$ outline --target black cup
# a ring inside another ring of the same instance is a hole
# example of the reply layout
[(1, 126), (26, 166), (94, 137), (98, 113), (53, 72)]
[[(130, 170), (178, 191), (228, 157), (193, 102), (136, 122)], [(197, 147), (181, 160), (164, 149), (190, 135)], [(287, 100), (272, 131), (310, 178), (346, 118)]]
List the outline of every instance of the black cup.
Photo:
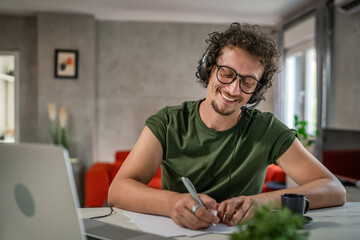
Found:
[(309, 210), (309, 202), (304, 195), (299, 194), (287, 193), (281, 195), (281, 201), (282, 207), (286, 207), (290, 209), (293, 213), (295, 213), (303, 215)]

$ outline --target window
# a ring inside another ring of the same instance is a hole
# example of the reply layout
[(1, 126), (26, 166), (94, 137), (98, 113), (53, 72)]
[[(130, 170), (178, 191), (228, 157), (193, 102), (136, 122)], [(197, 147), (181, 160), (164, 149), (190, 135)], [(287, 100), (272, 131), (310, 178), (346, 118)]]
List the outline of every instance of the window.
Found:
[(306, 120), (308, 123), (307, 129), (308, 133), (315, 135), (317, 128), (317, 89), (316, 66), (316, 53), (314, 40), (315, 32), (315, 20), (313, 16), (287, 30), (284, 33), (284, 41), (285, 55), (283, 86), (284, 100), (282, 104), (283, 111), (283, 120), (285, 124), (291, 128), (294, 128), (294, 119), (296, 114), (299, 118), (299, 120)]
[(314, 47), (306, 50), (305, 61), (305, 106), (304, 119), (308, 121), (308, 131), (313, 135), (315, 135), (317, 128), (317, 81), (316, 58), (316, 51)]
[(0, 54), (0, 142), (15, 142), (15, 81), (15, 55), (8, 55)]

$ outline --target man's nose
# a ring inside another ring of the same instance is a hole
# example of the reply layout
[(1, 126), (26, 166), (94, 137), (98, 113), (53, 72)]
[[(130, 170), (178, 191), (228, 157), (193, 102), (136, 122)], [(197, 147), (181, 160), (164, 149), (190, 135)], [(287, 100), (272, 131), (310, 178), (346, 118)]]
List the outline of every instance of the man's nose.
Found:
[(235, 81), (234, 81), (230, 84), (227, 85), (227, 88), (230, 94), (232, 95), (236, 95), (240, 93), (241, 92), (240, 87), (240, 79), (237, 77)]

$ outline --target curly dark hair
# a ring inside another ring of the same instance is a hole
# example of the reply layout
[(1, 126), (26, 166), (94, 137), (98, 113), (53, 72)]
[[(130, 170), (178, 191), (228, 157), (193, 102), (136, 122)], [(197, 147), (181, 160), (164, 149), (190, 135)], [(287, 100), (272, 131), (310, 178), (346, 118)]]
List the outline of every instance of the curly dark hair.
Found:
[[(265, 35), (260, 29), (258, 25), (243, 24), (237, 23), (232, 23), (228, 29), (222, 33), (216, 32), (211, 33), (206, 41), (208, 46), (202, 60), (205, 56), (206, 61), (205, 66), (205, 71), (200, 75), (199, 70), (202, 62), (200, 59), (197, 73), (196, 75), (203, 87), (207, 88), (211, 72), (213, 68), (217, 63), (217, 59), (222, 53), (222, 49), (227, 46), (236, 46), (246, 51), (259, 59), (264, 69), (264, 73), (260, 81), (263, 87), (256, 90), (253, 94), (254, 100), (264, 99), (263, 94), (272, 86), (272, 82), (276, 73), (279, 71), (279, 62), (280, 52), (277, 50), (275, 41), (270, 37)], [(199, 77), (202, 76), (203, 80)]]

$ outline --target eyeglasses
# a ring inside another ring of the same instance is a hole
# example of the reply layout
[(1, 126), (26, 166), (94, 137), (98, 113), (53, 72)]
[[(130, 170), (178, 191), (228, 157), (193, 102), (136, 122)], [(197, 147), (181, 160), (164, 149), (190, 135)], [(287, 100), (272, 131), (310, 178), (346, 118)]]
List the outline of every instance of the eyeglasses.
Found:
[(242, 91), (247, 94), (251, 94), (255, 92), (257, 88), (262, 86), (262, 85), (258, 80), (251, 76), (242, 76), (235, 71), (235, 70), (228, 66), (220, 65), (216, 65), (217, 69), (217, 73), (216, 75), (219, 82), (223, 84), (229, 84), (233, 83), (239, 76), (239, 86)]

